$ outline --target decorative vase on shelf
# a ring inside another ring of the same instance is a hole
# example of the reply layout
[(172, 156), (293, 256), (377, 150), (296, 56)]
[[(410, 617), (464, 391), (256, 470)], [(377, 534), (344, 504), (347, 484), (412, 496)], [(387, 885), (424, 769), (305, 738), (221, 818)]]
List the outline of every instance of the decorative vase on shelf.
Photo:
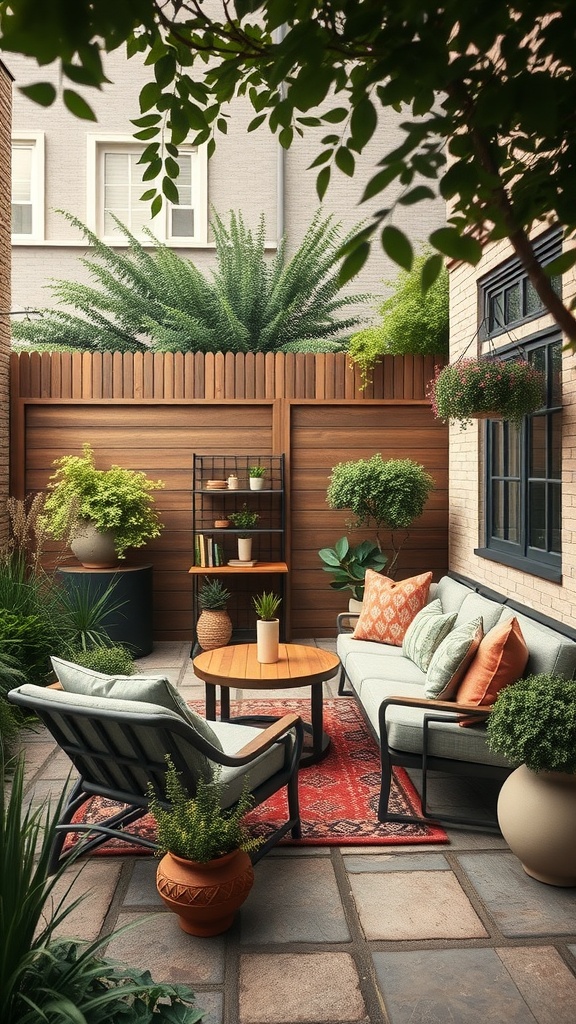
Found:
[(274, 663), (278, 661), (279, 653), (279, 619), (265, 620), (258, 619), (256, 623), (257, 643), (257, 659), (259, 663), (268, 664)]
[(188, 934), (203, 936), (219, 935), (231, 927), (236, 912), (248, 896), (254, 882), (254, 874), (249, 854), (239, 849), (207, 862), (192, 861), (167, 852), (160, 862), (157, 871), (157, 890), (165, 905), (177, 914), (180, 927)]
[(70, 544), (72, 552), (85, 568), (114, 568), (118, 566), (118, 559), (115, 543), (115, 534), (113, 530), (99, 530), (90, 519), (82, 519), (79, 523)]
[(263, 490), (265, 483), (264, 477), (249, 477), (249, 485), (251, 490)]
[(242, 561), (250, 561), (252, 557), (252, 537), (238, 537), (238, 559)]

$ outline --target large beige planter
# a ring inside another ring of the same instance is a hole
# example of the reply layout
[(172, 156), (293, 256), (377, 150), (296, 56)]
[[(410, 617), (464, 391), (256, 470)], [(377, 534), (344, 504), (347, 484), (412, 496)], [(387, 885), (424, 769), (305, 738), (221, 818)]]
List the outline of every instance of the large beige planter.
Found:
[(118, 559), (115, 546), (115, 534), (113, 530), (98, 530), (91, 520), (85, 519), (80, 521), (72, 539), (70, 545), (72, 552), (85, 568), (112, 568), (118, 566)]
[(576, 775), (558, 772), (533, 772), (522, 764), (505, 781), (500, 792), (497, 811), (500, 828), (510, 848), (520, 860), (527, 874), (544, 883), (565, 887), (576, 886)]

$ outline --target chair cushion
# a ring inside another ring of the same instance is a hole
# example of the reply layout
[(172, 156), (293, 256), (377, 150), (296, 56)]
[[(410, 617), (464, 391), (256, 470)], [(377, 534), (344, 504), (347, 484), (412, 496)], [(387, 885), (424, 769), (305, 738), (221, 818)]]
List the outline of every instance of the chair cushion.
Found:
[(453, 700), (458, 687), (476, 653), (483, 635), (481, 616), (459, 626), (455, 626), (433, 654), (427, 673), (424, 691), (426, 697), (444, 700)]
[[(123, 676), (110, 676), (52, 656), (51, 663), (64, 690), (70, 693), (99, 697), (135, 701), (151, 704), (173, 712), (190, 724), (199, 735), (218, 749), (222, 749), (218, 737), (208, 722), (189, 707), (166, 677), (141, 675)], [(210, 765), (209, 759), (199, 750), (192, 768), (195, 773), (205, 775)]]
[(441, 600), (437, 599), (428, 604), (417, 614), (409, 625), (403, 640), (402, 653), (426, 673), (433, 654), (439, 645), (445, 638), (451, 630), (456, 620), (456, 613), (442, 614)]
[(457, 690), (456, 702), (489, 705), (493, 704), (500, 690), (519, 679), (526, 668), (529, 652), (517, 619), (514, 617), (495, 626), (483, 637), (476, 654)]
[(432, 571), (396, 583), (368, 568), (365, 578), (365, 590), (362, 609), (353, 635), (354, 639), (369, 640), (401, 646), (407, 629), (415, 616), (426, 604), (429, 589), (432, 578)]
[(484, 633), (486, 633), (493, 628), (500, 619), (504, 606), (488, 598), (476, 593), (470, 593), (465, 598), (458, 611), (456, 622), (457, 626), (481, 616)]

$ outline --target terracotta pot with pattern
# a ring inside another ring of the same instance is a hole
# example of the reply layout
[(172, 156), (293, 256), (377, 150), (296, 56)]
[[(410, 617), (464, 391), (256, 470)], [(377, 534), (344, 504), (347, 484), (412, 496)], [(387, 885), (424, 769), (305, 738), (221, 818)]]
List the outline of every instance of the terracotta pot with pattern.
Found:
[(203, 863), (188, 860), (169, 853), (165, 854), (157, 868), (157, 890), (165, 905), (177, 914), (181, 928), (189, 934), (200, 936), (218, 935), (231, 927), (235, 914), (247, 897), (253, 884), (254, 874), (250, 857), (243, 850), (236, 850), (219, 858)]

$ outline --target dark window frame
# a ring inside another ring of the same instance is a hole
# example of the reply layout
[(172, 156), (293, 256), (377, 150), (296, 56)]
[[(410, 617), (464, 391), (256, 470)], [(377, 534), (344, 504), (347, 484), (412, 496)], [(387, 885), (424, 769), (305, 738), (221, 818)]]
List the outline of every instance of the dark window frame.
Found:
[[(547, 312), (543, 305), (528, 312), (528, 299), (535, 294), (526, 272), (517, 257), (513, 256), (494, 271), (478, 282), (479, 292), (479, 319), (480, 323), (479, 338), (483, 341), (504, 334), (513, 328), (539, 318)], [(536, 257), (543, 266), (549, 263), (562, 254), (562, 230), (555, 226), (541, 235), (533, 244)], [(519, 290), (519, 298), (520, 316), (506, 320), (506, 306), (512, 292), (517, 286)], [(552, 277), (553, 286), (561, 297), (562, 291), (562, 276)], [(498, 321), (493, 311), (498, 304), (502, 321)]]

